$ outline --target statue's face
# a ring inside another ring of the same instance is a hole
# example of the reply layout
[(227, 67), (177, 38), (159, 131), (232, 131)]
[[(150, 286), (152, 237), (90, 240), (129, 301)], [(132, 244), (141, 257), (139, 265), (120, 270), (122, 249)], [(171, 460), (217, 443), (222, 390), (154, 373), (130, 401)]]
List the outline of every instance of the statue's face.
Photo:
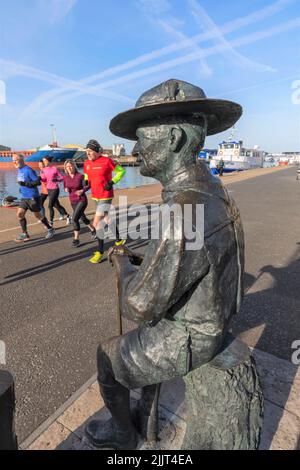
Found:
[(141, 126), (137, 129), (136, 134), (138, 139), (137, 144), (140, 159), (141, 159), (140, 171), (141, 175), (154, 177), (164, 169), (168, 158), (169, 152), (168, 126), (164, 125), (160, 126), (152, 125), (154, 126)]

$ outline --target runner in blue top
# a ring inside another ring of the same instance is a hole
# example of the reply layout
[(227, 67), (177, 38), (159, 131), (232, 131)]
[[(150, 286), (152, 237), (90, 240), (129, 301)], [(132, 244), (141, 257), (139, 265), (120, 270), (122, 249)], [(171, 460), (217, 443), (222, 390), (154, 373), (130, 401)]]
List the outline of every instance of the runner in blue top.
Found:
[(40, 183), (38, 177), (36, 173), (33, 169), (28, 166), (25, 163), (23, 167), (18, 166), (18, 183), (20, 186), (19, 191), (21, 195), (21, 199), (27, 199), (38, 198), (40, 195), (37, 186), (31, 185), (29, 186), (30, 183)]
[(41, 184), (40, 179), (37, 175), (36, 172), (24, 163), (24, 158), (22, 155), (14, 154), (12, 158), (14, 166), (18, 169), (18, 183), (20, 186), (20, 191), (21, 199), (17, 215), (23, 232), (14, 240), (17, 242), (27, 242), (30, 238), (27, 229), (26, 213), (28, 209), (34, 214), (37, 219), (41, 221), (47, 230), (46, 239), (51, 239), (54, 235), (54, 230), (50, 225), (46, 217), (41, 214), (41, 210), (40, 197), (38, 187)]

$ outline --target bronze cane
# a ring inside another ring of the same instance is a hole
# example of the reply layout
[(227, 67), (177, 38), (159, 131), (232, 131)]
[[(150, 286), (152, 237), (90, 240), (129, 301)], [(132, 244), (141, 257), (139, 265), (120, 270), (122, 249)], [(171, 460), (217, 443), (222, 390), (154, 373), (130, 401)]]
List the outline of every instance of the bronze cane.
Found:
[[(145, 436), (146, 440), (149, 444), (158, 441), (159, 423), (159, 415), (158, 410), (159, 398), (161, 383), (155, 385), (155, 391), (153, 400), (151, 405), (150, 412), (147, 423), (147, 426), (145, 430)], [(117, 305), (117, 317), (118, 331), (119, 337), (123, 335), (122, 317), (119, 300), (120, 298), (120, 279), (116, 271), (116, 276), (117, 298), (118, 298)], [(113, 253), (112, 251), (109, 255), (109, 262), (113, 265), (111, 257)], [(119, 253), (125, 253), (123, 247), (118, 249)], [(147, 394), (147, 387), (143, 387), (145, 393)], [(152, 392), (149, 395), (151, 399)]]

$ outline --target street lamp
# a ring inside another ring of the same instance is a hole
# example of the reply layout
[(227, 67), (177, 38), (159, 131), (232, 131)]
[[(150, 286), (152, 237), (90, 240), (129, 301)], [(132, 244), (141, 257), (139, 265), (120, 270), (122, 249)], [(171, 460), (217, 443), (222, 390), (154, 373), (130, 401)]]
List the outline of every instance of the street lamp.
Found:
[(52, 129), (52, 144), (53, 146), (57, 146), (56, 130), (55, 126), (53, 125), (55, 124), (50, 124), (50, 125)]

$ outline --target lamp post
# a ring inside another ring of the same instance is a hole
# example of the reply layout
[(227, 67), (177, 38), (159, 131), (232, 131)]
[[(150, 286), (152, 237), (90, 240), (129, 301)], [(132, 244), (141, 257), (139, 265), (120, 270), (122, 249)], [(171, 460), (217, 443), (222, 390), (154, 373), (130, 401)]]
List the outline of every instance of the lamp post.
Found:
[(52, 130), (52, 144), (54, 148), (55, 146), (56, 148), (57, 144), (56, 129), (54, 124), (49, 125), (51, 126)]

